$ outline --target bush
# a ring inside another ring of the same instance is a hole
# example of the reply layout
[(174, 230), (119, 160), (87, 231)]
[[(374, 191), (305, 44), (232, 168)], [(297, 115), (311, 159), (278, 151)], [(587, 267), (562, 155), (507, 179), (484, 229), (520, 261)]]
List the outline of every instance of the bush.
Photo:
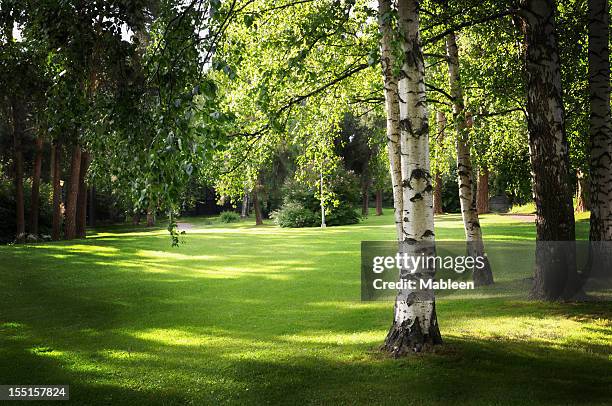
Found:
[(219, 220), (224, 223), (230, 223), (237, 222), (241, 219), (238, 213), (231, 211), (224, 211), (220, 213)]
[[(282, 227), (306, 227), (319, 225), (321, 220), (320, 200), (315, 197), (316, 189), (294, 179), (288, 179), (283, 186), (283, 206), (274, 213), (275, 223)], [(326, 210), (326, 225), (333, 226), (358, 223), (361, 218), (357, 210), (361, 201), (361, 194), (358, 179), (354, 173), (339, 166), (331, 177), (333, 181), (332, 189), (338, 202), (337, 206), (329, 206)]]
[[(332, 208), (332, 210), (328, 213), (326, 213), (326, 225), (331, 226), (354, 224), (359, 223), (361, 217), (359, 213), (352, 207), (342, 204), (337, 207)], [(320, 209), (318, 212), (318, 217), (320, 220)]]
[(301, 204), (297, 202), (288, 202), (279, 209), (271, 213), (271, 217), (274, 219), (275, 223), (281, 227), (292, 227), (294, 228), (311, 227), (318, 225), (320, 221), (314, 212), (306, 208)]

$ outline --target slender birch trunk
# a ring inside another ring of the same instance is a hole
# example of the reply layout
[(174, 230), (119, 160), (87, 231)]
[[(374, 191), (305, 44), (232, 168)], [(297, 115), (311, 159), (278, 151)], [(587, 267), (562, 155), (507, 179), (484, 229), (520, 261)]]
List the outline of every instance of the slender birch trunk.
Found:
[(78, 144), (73, 146), (68, 192), (66, 198), (64, 238), (68, 240), (74, 239), (76, 237), (77, 227), (76, 220), (79, 189), (79, 181), (81, 169), (81, 156), (82, 152), (81, 148)]
[[(398, 95), (400, 110), (400, 127), (402, 206), (403, 225), (399, 251), (413, 255), (435, 256), (433, 203), (429, 156), (429, 133), (424, 76), (424, 64), (420, 38), (418, 0), (398, 0), (399, 28), (404, 56), (398, 87)], [(434, 291), (430, 289), (407, 289), (399, 290), (395, 302), (393, 323), (386, 337), (383, 349), (396, 357), (412, 352), (417, 352), (442, 342), (436, 315)], [(425, 261), (421, 268), (410, 271), (403, 269), (399, 272), (401, 280), (418, 282), (423, 279), (432, 279), (435, 273), (435, 264)], [(381, 19), (384, 23), (385, 14), (381, 12)]]
[(610, 103), (610, 93), (609, 24), (609, 4), (607, 0), (588, 0), (589, 21), (588, 26), (589, 43), (588, 47), (589, 63), (590, 123), (590, 131), (591, 151), (590, 174), (591, 185), (590, 192), (590, 207), (591, 211), (590, 226), (590, 239), (592, 243), (590, 275), (612, 277), (612, 254), (610, 246), (612, 239), (612, 123)]
[[(440, 171), (436, 169), (434, 180), (434, 195), (433, 200), (434, 214), (443, 214), (442, 193), (442, 179)], [(445, 137), (446, 121), (446, 117), (443, 111), (436, 111), (437, 137), (437, 145), (441, 148)], [(436, 150), (436, 157), (439, 158), (439, 157), (438, 148)]]
[(450, 89), (453, 100), (453, 114), (457, 131), (456, 151), (457, 157), (457, 177), (459, 189), (459, 196), (466, 240), (469, 255), (475, 257), (484, 257), (485, 266), (481, 268), (475, 267), (473, 271), (473, 280), (476, 286), (493, 284), (493, 275), (487, 258), (484, 254), (484, 244), (477, 210), (473, 194), (473, 173), (471, 159), (469, 136), (469, 129), (472, 125), (471, 115), (466, 115), (464, 107), (464, 96), (460, 81), (459, 66), (459, 57), (455, 33), (449, 33), (446, 38), (446, 43)]
[(393, 69), (395, 63), (392, 50), (393, 34), (393, 29), (391, 25), (392, 17), (391, 0), (379, 0), (379, 25), (382, 38), (381, 41), (381, 61), (384, 85), (384, 91), (386, 115), (387, 119), (386, 124), (387, 146), (390, 165), (390, 172), (392, 184), (394, 207), (394, 216), (398, 241), (402, 239), (403, 229), (402, 209), (403, 211), (401, 184), (402, 179), (401, 174), (401, 157), (399, 121), (398, 80), (394, 74)]
[(38, 237), (39, 231), (39, 218), (40, 184), (42, 168), (43, 144), (43, 140), (42, 136), (37, 136), (35, 143), (35, 154), (32, 178), (32, 184), (30, 204), (30, 234)]
[(55, 141), (52, 146), (51, 171), (52, 177), (53, 199), (52, 230), (51, 238), (56, 241), (61, 238), (61, 224), (62, 220), (61, 205), (62, 200), (61, 179), (61, 145), (59, 141)]
[(527, 119), (536, 211), (537, 248), (534, 281), (531, 292), (532, 299), (555, 300), (572, 295), (577, 275), (575, 252), (572, 245), (575, 238), (575, 224), (572, 198), (573, 190), (569, 181), (569, 159), (567, 139), (565, 129), (565, 114), (562, 97), (560, 64), (555, 32), (555, 2), (551, 0), (522, 0), (520, 14), (523, 19), (527, 81)]
[(483, 164), (479, 169), (478, 173), (477, 196), (476, 202), (478, 214), (484, 214), (490, 212), (489, 201), (489, 170), (487, 165)]

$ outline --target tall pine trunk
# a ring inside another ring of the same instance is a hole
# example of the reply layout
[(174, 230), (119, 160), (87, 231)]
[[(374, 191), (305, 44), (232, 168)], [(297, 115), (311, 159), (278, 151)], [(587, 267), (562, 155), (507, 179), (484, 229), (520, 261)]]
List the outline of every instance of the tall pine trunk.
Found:
[(42, 167), (43, 147), (43, 137), (37, 136), (35, 143), (35, 154), (32, 177), (32, 184), (30, 204), (30, 234), (38, 237), (39, 231), (39, 208), (40, 184)]
[[(434, 193), (433, 200), (434, 214), (443, 214), (442, 193), (442, 179), (440, 171), (436, 169), (434, 180)], [(436, 156), (439, 160), (440, 157), (439, 150), (442, 146), (444, 141), (445, 136), (446, 122), (446, 117), (443, 111), (436, 111), (437, 136), (436, 143), (438, 147), (436, 150)]]
[(77, 206), (79, 190), (79, 186), (81, 162), (81, 156), (82, 152), (81, 148), (78, 144), (73, 146), (69, 183), (66, 200), (65, 217), (65, 223), (64, 238), (68, 240), (76, 238), (77, 232), (77, 226), (76, 221), (77, 217)]
[(60, 141), (55, 141), (52, 146), (51, 170), (53, 194), (52, 223), (52, 232), (51, 234), (52, 240), (58, 241), (61, 237), (61, 224), (62, 220), (61, 205), (62, 200), (61, 179), (61, 160), (62, 150)]
[[(429, 132), (424, 75), (424, 64), (419, 29), (419, 13), (417, 0), (398, 0), (399, 27), (402, 49), (404, 55), (398, 88), (398, 95), (400, 110), (401, 179), (402, 195), (402, 215), (403, 225), (400, 243), (400, 251), (409, 255), (435, 255), (433, 206), (429, 154)], [(427, 349), (442, 342), (436, 315), (434, 291), (430, 289), (406, 289), (399, 290), (395, 302), (393, 323), (386, 337), (383, 349), (394, 356), (398, 356)], [(427, 267), (429, 261), (424, 261), (424, 266), (411, 272), (405, 269), (400, 270), (400, 278), (405, 281), (414, 281), (418, 284), (418, 279), (430, 279), (434, 277), (436, 267)], [(381, 0), (381, 25), (385, 24), (385, 15), (384, 8), (391, 8)]]
[(478, 173), (477, 196), (476, 202), (478, 214), (484, 214), (490, 212), (489, 201), (489, 170), (487, 165), (483, 164), (479, 169)]
[(543, 300), (554, 300), (571, 296), (576, 285), (576, 265), (575, 250), (572, 243), (575, 239), (575, 224), (572, 197), (573, 191), (569, 181), (569, 157), (565, 126), (565, 114), (562, 97), (560, 66), (556, 37), (555, 20), (555, 2), (551, 0), (523, 0), (521, 12), (524, 24), (527, 83), (527, 118), (529, 134), (530, 154), (533, 177), (533, 192), (536, 205), (536, 220), (537, 242), (535, 270), (531, 298)]
[(457, 134), (456, 148), (457, 160), (457, 177), (459, 188), (459, 197), (469, 257), (483, 257), (485, 266), (481, 268), (477, 267), (473, 268), (473, 280), (476, 286), (493, 284), (493, 275), (487, 258), (484, 254), (484, 244), (477, 210), (473, 194), (473, 174), (470, 149), (469, 130), (472, 125), (471, 115), (466, 115), (464, 107), (464, 99), (463, 90), (461, 86), (459, 70), (459, 56), (455, 33), (449, 33), (446, 39), (446, 43), (450, 92), (453, 99), (453, 113)]
[(401, 166), (401, 154), (399, 120), (398, 80), (394, 73), (395, 60), (392, 48), (394, 30), (391, 24), (392, 18), (391, 0), (379, 0), (379, 25), (381, 36), (381, 63), (383, 76), (386, 118), (386, 125), (387, 147), (390, 165), (390, 174), (392, 185), (394, 208), (394, 219), (396, 227), (396, 233), (398, 240), (402, 240), (403, 230), (403, 224), (402, 213), (403, 207), (401, 181), (402, 183)]
[(23, 154), (22, 145), (24, 133), (25, 117), (25, 112), (22, 100), (15, 96), (11, 97), (12, 109), (13, 131), (14, 167), (15, 200), (16, 208), (16, 242), (24, 242), (26, 237), (25, 230), (24, 188), (23, 181), (24, 175)]
[(81, 164), (79, 176), (79, 187), (77, 199), (76, 228), (76, 236), (79, 238), (86, 238), (87, 213), (87, 207), (88, 193), (86, 181), (86, 176), (91, 160), (90, 154), (86, 151), (83, 151), (81, 155)]
[(588, 44), (589, 66), (590, 120), (590, 141), (591, 145), (590, 176), (591, 183), (590, 192), (590, 237), (592, 248), (590, 261), (591, 267), (589, 271), (591, 275), (612, 277), (612, 254), (610, 245), (612, 240), (612, 122), (610, 104), (610, 91), (609, 28), (609, 4), (607, 0), (588, 0), (588, 7), (589, 19), (588, 26), (589, 46)]

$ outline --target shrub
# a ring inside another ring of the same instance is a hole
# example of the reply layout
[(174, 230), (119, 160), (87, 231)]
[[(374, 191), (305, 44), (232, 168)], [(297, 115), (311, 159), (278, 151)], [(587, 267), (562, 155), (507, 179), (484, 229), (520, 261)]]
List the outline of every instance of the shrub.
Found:
[(306, 208), (301, 203), (296, 202), (285, 203), (280, 209), (271, 213), (271, 217), (274, 219), (275, 223), (281, 227), (292, 227), (296, 228), (316, 226), (320, 221), (314, 212)]
[[(326, 225), (333, 226), (341, 225), (354, 224), (359, 223), (361, 216), (353, 207), (346, 205), (341, 204), (337, 207), (332, 208), (332, 210), (328, 213), (326, 213)], [(318, 218), (320, 218), (320, 209), (318, 212)]]
[(230, 223), (237, 222), (241, 219), (238, 213), (231, 211), (224, 211), (220, 213), (219, 220), (224, 223)]
[[(316, 197), (316, 189), (294, 179), (288, 179), (283, 186), (284, 204), (275, 214), (275, 222), (282, 227), (308, 227), (320, 224), (321, 215), (320, 202)], [(332, 226), (358, 223), (361, 219), (357, 210), (361, 200), (359, 182), (354, 173), (346, 170), (342, 167), (337, 167), (331, 179), (333, 179), (332, 188), (338, 204), (334, 206), (329, 205), (326, 210), (326, 224)]]

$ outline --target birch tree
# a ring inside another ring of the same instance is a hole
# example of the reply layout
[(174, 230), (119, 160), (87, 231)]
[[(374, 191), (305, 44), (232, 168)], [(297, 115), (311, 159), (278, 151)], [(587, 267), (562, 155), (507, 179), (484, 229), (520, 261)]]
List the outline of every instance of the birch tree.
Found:
[(402, 214), (403, 206), (402, 202), (401, 179), (401, 166), (399, 118), (398, 81), (397, 77), (394, 72), (395, 63), (393, 49), (394, 32), (392, 26), (393, 17), (391, 5), (391, 0), (379, 0), (379, 25), (381, 36), (381, 64), (383, 73), (387, 136), (387, 145), (393, 194), (394, 210), (394, 216), (396, 228), (397, 238), (401, 240), (403, 225)]
[[(588, 0), (588, 31), (589, 43), (588, 48), (589, 74), (590, 118), (589, 116), (591, 153), (590, 160), (590, 178), (591, 182), (590, 195), (591, 200), (590, 237), (591, 242), (612, 241), (612, 122), (610, 104), (609, 20), (609, 4), (607, 0)], [(603, 274), (604, 269), (608, 269), (608, 275), (611, 267), (610, 253), (603, 250), (605, 244), (595, 243), (594, 247), (591, 272), (595, 274)]]
[[(400, 241), (400, 250), (411, 255), (427, 254), (432, 256), (435, 252), (434, 237), (434, 223), (431, 179), (429, 161), (429, 130), (424, 77), (424, 65), (419, 28), (419, 15), (418, 2), (414, 0), (399, 0), (398, 5), (399, 34), (403, 56), (397, 95), (399, 103), (400, 153), (402, 202), (401, 208), (402, 222)], [(383, 349), (396, 356), (419, 351), (442, 342), (436, 315), (434, 290), (418, 290), (404, 289), (399, 291), (395, 302), (393, 323), (387, 335)], [(436, 269), (423, 264), (422, 268), (409, 272), (402, 268), (399, 279), (406, 280), (432, 279)], [(385, 19), (385, 11), (391, 9), (387, 2), (380, 0), (381, 31), (385, 32), (389, 19)], [(392, 93), (387, 91), (388, 83), (385, 83), (386, 95), (391, 97)], [(386, 114), (394, 114), (391, 107)], [(388, 120), (389, 125), (393, 126), (393, 120)], [(385, 40), (383, 35), (383, 50)], [(390, 151), (394, 151), (392, 144)], [(395, 129), (391, 128), (389, 134)]]
[[(446, 42), (448, 73), (451, 94), (453, 101), (453, 115), (457, 132), (456, 147), (457, 176), (462, 217), (469, 256), (476, 257), (482, 257), (486, 259), (484, 255), (484, 246), (478, 213), (476, 209), (473, 193), (473, 172), (468, 127), (472, 127), (472, 115), (466, 115), (464, 105), (464, 96), (459, 73), (459, 55), (455, 32), (450, 32), (446, 38)], [(493, 275), (487, 259), (483, 268), (474, 268), (473, 279), (476, 286), (493, 284)]]
[(569, 291), (576, 276), (575, 252), (571, 251), (571, 244), (558, 243), (575, 241), (575, 224), (572, 197), (573, 190), (569, 181), (569, 156), (565, 125), (565, 112), (562, 96), (560, 64), (555, 33), (555, 2), (551, 0), (526, 0), (521, 3), (522, 28), (525, 36), (524, 41), (527, 81), (527, 116), (531, 162), (533, 175), (533, 190), (536, 207), (536, 224), (538, 247), (536, 251), (535, 273), (531, 294), (534, 299), (554, 300), (572, 295)]

